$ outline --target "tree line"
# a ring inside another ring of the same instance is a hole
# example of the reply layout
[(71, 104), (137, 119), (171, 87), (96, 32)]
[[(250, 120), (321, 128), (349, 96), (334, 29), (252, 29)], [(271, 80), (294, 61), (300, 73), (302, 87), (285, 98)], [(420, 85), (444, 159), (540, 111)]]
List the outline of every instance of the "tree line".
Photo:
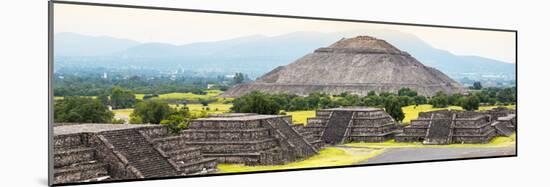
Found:
[(413, 105), (430, 104), (437, 108), (444, 108), (450, 105), (459, 106), (466, 110), (477, 110), (480, 105), (512, 104), (516, 101), (515, 88), (484, 88), (480, 90), (466, 95), (460, 94), (446, 94), (440, 91), (431, 97), (427, 97), (420, 95), (415, 91), (409, 88), (401, 88), (397, 93), (383, 92), (378, 94), (373, 91), (369, 92), (366, 96), (361, 96), (344, 92), (338, 95), (330, 95), (322, 93), (313, 93), (306, 96), (300, 96), (292, 94), (271, 94), (255, 91), (234, 99), (231, 111), (238, 112), (269, 114), (281, 114), (281, 111), (288, 111), (311, 110), (351, 106), (361, 106), (383, 108), (396, 120), (400, 121), (404, 118), (404, 114), (401, 108), (405, 106)]
[[(363, 106), (383, 108), (397, 121), (402, 121), (404, 114), (401, 107), (410, 105), (431, 104), (437, 108), (443, 108), (452, 105), (460, 106), (466, 110), (477, 110), (482, 103), (487, 105), (504, 104), (516, 104), (516, 87), (512, 88), (484, 88), (466, 95), (456, 94), (447, 94), (440, 92), (431, 97), (425, 97), (417, 94), (417, 92), (408, 88), (402, 88), (396, 93), (385, 92), (381, 93), (370, 92), (365, 96), (359, 96), (354, 94), (344, 93), (337, 95), (330, 95), (322, 93), (313, 93), (306, 96), (300, 96), (292, 94), (269, 94), (255, 91), (232, 100), (233, 105), (231, 111), (236, 112), (268, 114), (282, 114), (286, 111), (311, 110), (347, 106)], [(101, 95), (96, 98), (75, 96), (69, 96), (54, 102), (54, 122), (59, 123), (123, 123), (124, 121), (114, 119), (114, 115), (108, 106), (115, 108), (134, 108), (134, 112), (130, 116), (130, 123), (135, 124), (149, 123), (154, 124), (163, 124), (169, 126), (174, 132), (186, 127), (190, 119), (206, 116), (206, 112), (192, 115), (186, 106), (179, 108), (172, 108), (165, 101), (157, 100), (138, 100), (132, 91), (118, 87), (114, 87), (109, 92)]]
[[(124, 120), (114, 119), (114, 113), (104, 104), (103, 104), (100, 98), (95, 98), (76, 96), (70, 96), (61, 100), (55, 101), (54, 108), (54, 122), (59, 123), (109, 123), (120, 124), (125, 122)], [(135, 104), (133, 112), (130, 115), (129, 124), (159, 124), (167, 126), (172, 132), (178, 132), (187, 127), (191, 119), (193, 119), (207, 116), (205, 110), (197, 114), (191, 114), (189, 110), (186, 106), (178, 108), (172, 108), (165, 101), (157, 100), (146, 100), (144, 101), (139, 101)]]

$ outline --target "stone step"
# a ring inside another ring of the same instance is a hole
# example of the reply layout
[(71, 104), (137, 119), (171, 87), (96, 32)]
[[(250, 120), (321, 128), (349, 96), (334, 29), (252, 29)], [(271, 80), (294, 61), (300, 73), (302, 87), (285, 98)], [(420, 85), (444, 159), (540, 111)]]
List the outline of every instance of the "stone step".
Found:
[(336, 145), (334, 144), (339, 144), (343, 142), (346, 130), (349, 123), (352, 117), (353, 113), (354, 112), (342, 111), (334, 111), (331, 116), (327, 123), (327, 126), (324, 131), (322, 138), (326, 143)]
[(184, 161), (191, 160), (197, 158), (202, 158), (200, 148), (194, 148), (190, 149), (179, 149), (167, 152), (167, 155), (170, 156), (171, 159), (177, 161)]
[(186, 174), (192, 174), (199, 173), (202, 171), (211, 171), (213, 168), (215, 171), (217, 164), (216, 159), (214, 158), (205, 158), (200, 160), (186, 163), (184, 164), (178, 165), (181, 171), (182, 171)]
[(104, 137), (114, 146), (114, 149), (118, 151), (127, 158), (129, 164), (136, 168), (138, 170), (146, 177), (153, 177), (174, 176), (178, 175), (176, 169), (169, 163), (168, 159), (163, 157), (151, 144), (145, 137), (135, 130), (126, 130), (124, 131), (112, 131), (108, 133), (104, 133)]
[(276, 129), (280, 131), (288, 140), (286, 140), (290, 142), (296, 147), (294, 147), (298, 157), (306, 158), (317, 153), (317, 152), (316, 148), (309, 144), (304, 138), (304, 137), (291, 127), (289, 123), (282, 118), (275, 118), (269, 120), (270, 124)]
[(493, 126), (499, 135), (507, 136), (511, 136), (514, 132), (514, 129), (509, 127), (506, 123), (496, 122), (491, 126)]
[(69, 166), (60, 167), (54, 169), (54, 179), (55, 183), (63, 183), (79, 181), (93, 180), (94, 179), (109, 176), (107, 168), (108, 168), (108, 164), (96, 162), (94, 163), (82, 163)]
[(95, 160), (95, 149), (87, 147), (80, 147), (76, 148), (63, 150), (55, 150), (54, 153), (54, 167), (59, 167), (71, 165), (73, 164), (89, 162)]
[(423, 143), (426, 144), (449, 144), (451, 133), (451, 127), (452, 119), (448, 118), (445, 118), (441, 119), (433, 119), (430, 124), (427, 132), (426, 137)]

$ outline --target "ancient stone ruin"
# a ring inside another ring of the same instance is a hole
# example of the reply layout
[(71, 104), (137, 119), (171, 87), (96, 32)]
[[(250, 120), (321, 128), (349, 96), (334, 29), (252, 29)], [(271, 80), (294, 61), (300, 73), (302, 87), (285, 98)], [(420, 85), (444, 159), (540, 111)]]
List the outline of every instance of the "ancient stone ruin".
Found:
[(109, 124), (83, 124), (79, 125), (54, 126), (54, 183), (73, 183), (94, 181), (149, 178), (190, 175), (196, 175), (215, 172), (217, 164), (216, 159), (203, 158), (199, 149), (185, 144), (165, 141), (172, 136), (165, 127), (157, 125), (131, 125)]
[(314, 92), (326, 93), (334, 95), (346, 92), (358, 95), (366, 96), (370, 90), (377, 93), (386, 92), (392, 92), (396, 93), (399, 89), (407, 87), (412, 89), (425, 96), (432, 96), (439, 91), (449, 94), (454, 93), (463, 93), (467, 91), (460, 84), (438, 70), (424, 65), (406, 52), (400, 50), (383, 40), (367, 36), (358, 36), (353, 38), (340, 40), (328, 47), (320, 48), (288, 65), (278, 67), (260, 77), (254, 82), (235, 86), (223, 93), (221, 97), (237, 97), (255, 90), (270, 93), (287, 93), (301, 95), (307, 95)]
[(484, 111), (481, 113), (485, 114), (490, 115), (493, 121), (494, 122), (490, 125), (493, 126), (497, 132), (498, 135), (505, 136), (509, 136), (513, 134), (516, 130), (517, 119), (516, 117), (515, 110), (508, 109), (506, 108), (500, 107), (498, 108), (494, 108), (490, 110)]
[(328, 144), (340, 144), (350, 142), (382, 142), (387, 140), (393, 138), (393, 132), (396, 127), (396, 123), (384, 110), (376, 108), (334, 108), (332, 109), (322, 109), (316, 111), (316, 117), (312, 118), (308, 118), (307, 125), (302, 128), (306, 131), (313, 133), (315, 137), (320, 139)]
[[(350, 142), (382, 142), (393, 138), (397, 126), (394, 120), (383, 109), (373, 108), (350, 107), (317, 110), (315, 118), (308, 118), (308, 125), (292, 125), (290, 116), (276, 115), (265, 115), (238, 113), (228, 113), (192, 120), (188, 128), (177, 134), (171, 133), (166, 127), (158, 125), (85, 124), (54, 126), (54, 183), (73, 183), (94, 181), (151, 178), (208, 174), (216, 171), (217, 163), (240, 163), (248, 165), (277, 165), (304, 159), (316, 154), (320, 148), (326, 144), (340, 144)], [(496, 135), (508, 136), (514, 133), (516, 126), (516, 116), (513, 110), (499, 108), (481, 112), (473, 112), (446, 110), (420, 113), (418, 119), (412, 120), (410, 125), (404, 128), (402, 133), (394, 136), (397, 142), (421, 141), (425, 144), (476, 143), (487, 143)]]
[(482, 112), (473, 112), (453, 110), (438, 110), (440, 111), (420, 112), (418, 119), (411, 120), (410, 125), (403, 128), (403, 132), (395, 136), (396, 141), (401, 142), (412, 142), (419, 141), (425, 144), (449, 144), (456, 143), (460, 144), (467, 143), (487, 143), (497, 135), (501, 135), (510, 136), (515, 130), (514, 122), (515, 114), (506, 112), (505, 113), (494, 110)]
[(291, 125), (291, 116), (246, 114), (230, 113), (193, 120), (187, 129), (178, 137), (179, 141), (191, 146), (200, 147), (204, 157), (211, 158), (216, 158), (219, 162), (226, 163), (242, 163), (248, 165), (276, 165), (303, 159), (318, 153), (319, 144), (309, 138), (305, 137)]

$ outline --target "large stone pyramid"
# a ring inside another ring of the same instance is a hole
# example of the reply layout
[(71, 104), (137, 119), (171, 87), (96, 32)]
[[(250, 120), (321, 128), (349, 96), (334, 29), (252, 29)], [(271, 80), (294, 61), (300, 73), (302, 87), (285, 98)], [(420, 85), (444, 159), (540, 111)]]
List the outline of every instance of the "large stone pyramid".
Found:
[(384, 92), (396, 92), (401, 88), (407, 87), (417, 91), (420, 95), (431, 96), (440, 91), (447, 93), (461, 93), (466, 91), (461, 85), (438, 70), (424, 65), (406, 52), (400, 50), (383, 40), (367, 36), (358, 36), (350, 39), (342, 39), (326, 48), (320, 48), (288, 65), (278, 67), (260, 77), (254, 82), (235, 86), (224, 93), (222, 97), (236, 97), (255, 90), (271, 93), (291, 93), (301, 95), (306, 95), (313, 92), (318, 92), (332, 94), (338, 94), (345, 92), (366, 96), (369, 91)]

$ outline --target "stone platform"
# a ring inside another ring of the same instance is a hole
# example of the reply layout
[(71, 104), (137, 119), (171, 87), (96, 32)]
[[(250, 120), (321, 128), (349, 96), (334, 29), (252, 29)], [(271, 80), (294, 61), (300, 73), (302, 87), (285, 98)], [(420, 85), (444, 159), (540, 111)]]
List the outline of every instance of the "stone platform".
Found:
[(151, 178), (201, 174), (210, 173), (216, 170), (217, 163), (215, 159), (204, 159), (198, 148), (176, 145), (161, 145), (155, 138), (161, 137), (168, 138), (174, 135), (169, 134), (167, 128), (159, 125), (132, 125), (110, 124), (81, 124), (77, 125), (54, 126), (54, 184), (74, 183), (94, 181)]
[(457, 143), (461, 144), (466, 143), (487, 143), (498, 135), (510, 136), (516, 129), (510, 124), (514, 124), (515, 114), (501, 111), (501, 109), (497, 109), (498, 111), (494, 110), (478, 112), (451, 110), (443, 110), (427, 112), (421, 112), (418, 119), (412, 120), (410, 124), (404, 128), (402, 133), (395, 136), (396, 141), (401, 142), (409, 142), (420, 141), (426, 144), (448, 144)]
[(315, 154), (318, 152), (318, 147), (314, 146), (312, 139), (307, 139), (297, 130), (291, 125), (291, 116), (273, 115), (241, 114), (231, 113), (230, 114), (214, 115), (207, 118), (203, 118), (192, 120), (187, 130), (183, 131), (176, 141), (183, 142), (190, 146), (200, 147), (201, 151), (206, 158), (216, 158), (219, 162), (228, 163), (243, 163), (249, 165), (271, 165), (282, 164), (306, 158)]
[(383, 110), (378, 108), (356, 107), (323, 109), (316, 111), (316, 117), (312, 118), (308, 118), (308, 124), (304, 127), (305, 131), (313, 133), (315, 137), (322, 139), (326, 144), (340, 144), (350, 142), (382, 142), (387, 140), (393, 138), (393, 132), (396, 128), (395, 121)]

